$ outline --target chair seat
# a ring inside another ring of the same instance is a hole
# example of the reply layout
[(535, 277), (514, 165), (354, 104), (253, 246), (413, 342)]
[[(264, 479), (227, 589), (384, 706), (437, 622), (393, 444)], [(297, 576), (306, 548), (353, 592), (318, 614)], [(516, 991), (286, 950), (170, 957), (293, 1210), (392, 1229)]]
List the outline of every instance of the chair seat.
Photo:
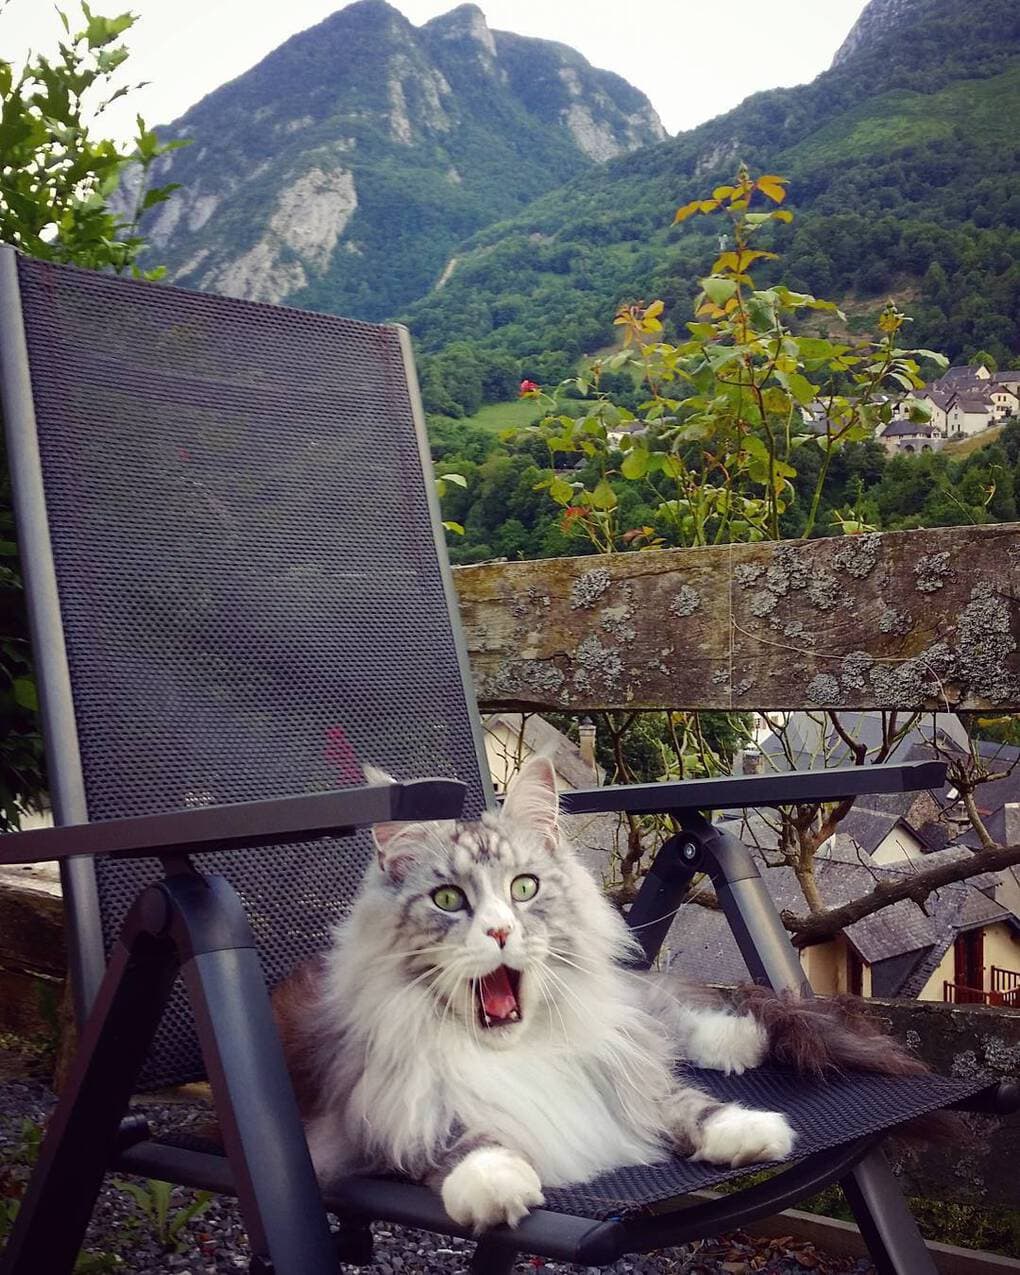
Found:
[[(739, 1076), (686, 1067), (682, 1073), (690, 1083), (725, 1101), (741, 1102), (745, 1106), (784, 1112), (797, 1132), (796, 1160), (879, 1133), (967, 1099), (988, 1086), (986, 1081), (948, 1079), (935, 1075), (890, 1078), (860, 1073), (811, 1082), (791, 1071), (778, 1068), (759, 1068)], [(656, 1211), (666, 1201), (750, 1173), (754, 1166), (728, 1169), (677, 1156), (654, 1165), (625, 1168), (604, 1174), (588, 1183), (546, 1190), (546, 1209), (601, 1219), (628, 1217)]]
[[(889, 1131), (926, 1114), (966, 1101), (989, 1086), (987, 1080), (961, 1080), (932, 1075), (893, 1078), (859, 1073), (810, 1082), (788, 1069), (760, 1068), (735, 1077), (713, 1071), (685, 1067), (681, 1073), (688, 1081), (721, 1100), (739, 1102), (747, 1106), (784, 1112), (797, 1132), (797, 1161)], [(749, 1173), (759, 1166), (724, 1168), (677, 1156), (652, 1165), (622, 1168), (585, 1183), (545, 1190), (545, 1211), (595, 1221), (635, 1219), (667, 1211), (664, 1206), (681, 1197)], [(161, 1131), (155, 1141), (165, 1146), (220, 1156), (223, 1148), (184, 1129)], [(350, 1179), (358, 1198), (366, 1198), (359, 1185), (375, 1182), (392, 1184), (393, 1179)], [(337, 1185), (337, 1197), (351, 1197), (346, 1184)]]

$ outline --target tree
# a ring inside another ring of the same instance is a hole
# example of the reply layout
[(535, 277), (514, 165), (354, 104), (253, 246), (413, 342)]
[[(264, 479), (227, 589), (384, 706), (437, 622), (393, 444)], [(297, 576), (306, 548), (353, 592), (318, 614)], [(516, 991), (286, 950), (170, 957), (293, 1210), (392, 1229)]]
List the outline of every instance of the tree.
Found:
[[(136, 229), (142, 212), (171, 196), (174, 186), (153, 187), (140, 196), (129, 216), (117, 211), (112, 198), (128, 166), (139, 166), (144, 177), (155, 160), (180, 142), (161, 142), (138, 116), (136, 137), (129, 149), (94, 135), (88, 118), (101, 116), (103, 108), (131, 91), (132, 85), (113, 86), (115, 77), (129, 55), (118, 39), (136, 21), (132, 14), (103, 18), (82, 3), (83, 28), (73, 34), (67, 15), (57, 11), (66, 38), (58, 41), (56, 56), (34, 55), (17, 74), (9, 63), (0, 61), (0, 239), (31, 256), (119, 273), (130, 271), (150, 281), (161, 277), (161, 269), (139, 272), (133, 264), (145, 242)], [(6, 458), (0, 457), (0, 674), (0, 830), (17, 827), (22, 810), (37, 804), (45, 794), (44, 760), (36, 713), (36, 696), (16, 548)]]
[(992, 374), (998, 371), (998, 361), (993, 355), (984, 350), (979, 350), (968, 359), (968, 365), (977, 368), (983, 367)]

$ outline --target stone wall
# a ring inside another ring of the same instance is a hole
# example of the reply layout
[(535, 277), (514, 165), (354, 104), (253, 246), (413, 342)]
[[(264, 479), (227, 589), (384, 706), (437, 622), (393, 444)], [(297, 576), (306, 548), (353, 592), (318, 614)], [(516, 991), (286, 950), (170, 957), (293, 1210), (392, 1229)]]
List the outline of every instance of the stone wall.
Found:
[(1015, 709), (1020, 695), (1020, 524), (1002, 524), (811, 540), (490, 564), (457, 569), (454, 574), (476, 688), (483, 707), (581, 712), (605, 708), (750, 709)]

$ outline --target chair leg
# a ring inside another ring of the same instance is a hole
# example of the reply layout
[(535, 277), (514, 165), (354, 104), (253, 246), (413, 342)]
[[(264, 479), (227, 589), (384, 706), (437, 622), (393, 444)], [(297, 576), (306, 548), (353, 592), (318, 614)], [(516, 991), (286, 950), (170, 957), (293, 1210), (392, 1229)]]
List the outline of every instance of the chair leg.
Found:
[(0, 1275), (71, 1275), (106, 1171), (116, 1149), (118, 1131), (135, 1081), (164, 1010), (177, 973), (177, 961), (171, 946), (143, 935), (138, 941), (116, 944), (57, 1105), (50, 1118), (34, 1170), (0, 1262)]
[(181, 968), (190, 994), (225, 1150), (233, 1171), (242, 1215), (253, 1251), (267, 1257), (272, 1275), (335, 1275), (336, 1254), (272, 1014), (258, 954), (253, 948), (206, 952), (194, 957)]
[(840, 1184), (849, 1203), (873, 1261), (878, 1275), (936, 1275), (936, 1265), (918, 1230), (916, 1222), (882, 1151), (878, 1147), (868, 1154)]
[(482, 1238), (476, 1246), (469, 1269), (472, 1275), (511, 1275), (518, 1255), (516, 1251), (494, 1241)]
[(243, 1216), (258, 1264), (275, 1275), (336, 1275), (336, 1254), (280, 1046), (254, 941), (238, 896), (224, 879), (184, 871), (143, 892), (129, 914), (86, 1026), (69, 1077), (48, 1126), (39, 1157), (0, 1264), (1, 1275), (71, 1275), (105, 1171), (116, 1153), (121, 1119), (179, 970), (188, 987)]

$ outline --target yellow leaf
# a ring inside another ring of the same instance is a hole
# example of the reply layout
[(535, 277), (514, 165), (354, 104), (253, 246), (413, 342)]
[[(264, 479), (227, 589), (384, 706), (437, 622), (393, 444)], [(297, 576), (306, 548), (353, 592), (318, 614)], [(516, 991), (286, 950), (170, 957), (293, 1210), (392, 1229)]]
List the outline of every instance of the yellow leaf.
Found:
[(728, 251), (721, 254), (714, 263), (712, 269), (712, 274), (719, 274), (726, 270), (736, 270), (740, 268), (739, 262), (740, 260), (736, 252)]
[(692, 215), (700, 210), (700, 201), (694, 200), (678, 209), (675, 215), (674, 223), (678, 223), (682, 222)]
[(793, 214), (791, 211), (783, 209), (774, 210), (770, 215), (770, 217), (775, 220), (779, 220), (788, 223), (793, 221)]
[(664, 302), (660, 299), (654, 301), (645, 308), (644, 315), (644, 319), (651, 319), (656, 317), (661, 314), (664, 308)]
[(733, 186), (723, 185), (714, 189), (712, 193), (714, 199), (721, 201), (735, 193), (735, 189)]
[(777, 254), (771, 252), (760, 250), (743, 250), (733, 268), (741, 272), (746, 270), (749, 264), (758, 259), (777, 259)]
[(715, 199), (701, 200), (698, 206), (701, 213), (707, 213), (713, 211), (719, 207), (719, 200)]
[(755, 184), (758, 190), (775, 203), (782, 203), (786, 196), (785, 184), (787, 179), (773, 175), (763, 175)]

